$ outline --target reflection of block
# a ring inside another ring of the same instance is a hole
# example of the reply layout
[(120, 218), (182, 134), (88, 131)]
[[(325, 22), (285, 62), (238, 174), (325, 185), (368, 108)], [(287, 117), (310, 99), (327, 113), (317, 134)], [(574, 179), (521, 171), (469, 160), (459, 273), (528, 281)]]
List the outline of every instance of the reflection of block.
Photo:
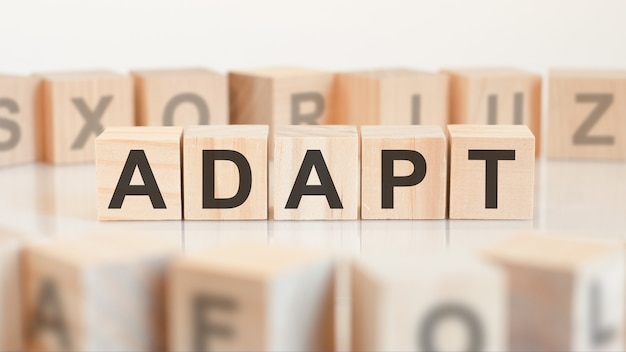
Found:
[(42, 142), (41, 149), (42, 157), (45, 161), (53, 163), (71, 163), (93, 161), (94, 157), (93, 141), (107, 126), (134, 126), (133, 84), (131, 77), (106, 71), (58, 73), (39, 75), (41, 82), (38, 100), (38, 120), (39, 136)]
[(448, 78), (446, 74), (414, 71), (406, 69), (385, 69), (368, 71), (342, 73), (337, 76), (337, 117), (340, 123), (360, 125), (436, 125), (445, 126), (448, 122)]
[(517, 126), (453, 125), (448, 126), (450, 142), (450, 170), (449, 215), (451, 219), (531, 219), (533, 215), (534, 167), (535, 162), (534, 137), (526, 126)]
[(119, 128), (109, 128), (96, 139), (96, 161), (98, 196), (98, 220), (174, 220), (182, 218), (181, 181), (181, 149), (182, 127), (123, 127)]
[(267, 219), (268, 200), (267, 149), (268, 125), (231, 125), (229, 126), (192, 126), (185, 128), (183, 146), (183, 161), (184, 205), (185, 219), (207, 220), (240, 219)]
[(226, 76), (206, 69), (189, 69), (149, 70), (134, 71), (133, 75), (135, 83), (136, 113), (137, 124), (147, 126), (163, 126), (212, 125), (221, 125), (228, 124), (228, 92)]
[(334, 349), (334, 265), (332, 260), (316, 253), (301, 249), (291, 249), (258, 245), (235, 245), (188, 257), (176, 262), (170, 273), (168, 291), (169, 351), (329, 351)]
[(623, 351), (624, 285), (625, 280), (624, 257), (621, 246), (604, 242), (560, 237), (526, 235), (511, 238), (486, 250), (486, 256), (505, 268), (509, 275), (510, 287), (510, 349), (516, 351)]
[(352, 351), (505, 351), (507, 324), (507, 294), (505, 277), (497, 268), (472, 258), (467, 258), (457, 255), (440, 255), (430, 257), (410, 258), (391, 258), (361, 259), (353, 264), (352, 277)]
[(39, 351), (145, 351), (164, 350), (164, 312), (163, 289), (166, 264), (179, 251), (173, 244), (160, 242), (153, 236), (125, 233), (127, 234), (85, 236), (62, 239), (46, 245), (35, 245), (27, 248), (24, 256), (26, 285), (24, 298), (28, 349)]
[(35, 122), (34, 114), (35, 98), (35, 79), (28, 77), (5, 75), (0, 75), (0, 166), (11, 165), (33, 161), (35, 160), (35, 134), (34, 130)]
[(549, 80), (549, 104), (547, 145), (549, 157), (585, 159), (626, 159), (626, 71), (560, 70), (550, 71)]
[(535, 151), (539, 152), (541, 108), (541, 75), (511, 68), (478, 68), (474, 69), (464, 69), (444, 70), (450, 77), (450, 124), (482, 124), (527, 125), (536, 137), (537, 146)]
[(360, 179), (358, 134), (355, 126), (285, 126), (277, 128), (275, 139), (274, 166), (274, 218), (278, 220), (320, 220), (357, 219), (360, 195), (359, 184)]
[(17, 351), (22, 350), (22, 315), (20, 310), (21, 304), (21, 300), (19, 266), (19, 253), (21, 246), (21, 241), (18, 236), (10, 233), (4, 229), (0, 229), (0, 351)]
[(361, 154), (362, 158), (361, 173), (361, 214), (363, 219), (442, 219), (446, 217), (447, 173), (447, 145), (445, 136), (440, 126), (362, 126), (361, 131)]

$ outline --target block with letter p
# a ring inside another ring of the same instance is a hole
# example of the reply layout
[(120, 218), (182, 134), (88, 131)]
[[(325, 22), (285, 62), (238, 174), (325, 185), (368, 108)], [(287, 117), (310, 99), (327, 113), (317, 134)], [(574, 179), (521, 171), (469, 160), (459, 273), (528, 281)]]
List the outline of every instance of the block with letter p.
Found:
[(229, 125), (227, 126), (188, 126), (184, 130), (183, 144), (184, 218), (196, 220), (209, 219), (219, 220), (228, 219), (267, 219), (268, 199), (268, 173), (267, 149), (268, 125)]
[(617, 242), (549, 235), (525, 234), (510, 238), (492, 246), (485, 251), (486, 257), (502, 267), (509, 275), (509, 304), (511, 308), (509, 325), (510, 351), (624, 351), (623, 343), (625, 279), (623, 246)]
[(133, 82), (130, 76), (118, 74), (107, 71), (90, 71), (86, 72), (54, 73), (36, 75), (41, 81), (38, 94), (38, 132), (41, 143), (39, 152), (42, 159), (47, 162), (54, 163), (71, 163), (94, 161), (94, 153), (93, 140), (108, 126), (134, 126)]
[(223, 125), (228, 124), (228, 90), (226, 76), (203, 68), (189, 68), (184, 69), (141, 70), (132, 72), (135, 82), (136, 114), (137, 124), (144, 126), (176, 126), (199, 125)]
[(141, 127), (108, 127), (96, 140), (96, 162), (98, 205), (98, 220), (182, 220), (181, 179), (181, 143), (183, 128), (171, 126), (167, 127)]
[(534, 188), (535, 142), (534, 136), (526, 126), (508, 125), (448, 125), (450, 144), (450, 165), (449, 218), (454, 219), (531, 219), (533, 215)]
[(174, 263), (170, 271), (168, 289), (168, 332), (169, 350), (174, 352), (195, 351), (334, 351), (334, 288), (335, 272), (333, 260), (322, 254), (304, 249), (243, 244), (213, 249), (204, 253), (186, 257)]
[(558, 158), (583, 159), (605, 159), (622, 160), (626, 159), (626, 71), (578, 70), (554, 70), (549, 72), (549, 98), (548, 135), (547, 144), (549, 157)]

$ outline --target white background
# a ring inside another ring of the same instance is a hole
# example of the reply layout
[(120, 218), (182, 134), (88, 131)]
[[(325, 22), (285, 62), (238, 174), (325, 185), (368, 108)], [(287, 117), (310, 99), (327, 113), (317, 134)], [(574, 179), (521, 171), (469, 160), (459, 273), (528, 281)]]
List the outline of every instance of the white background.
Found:
[(216, 1), (182, 0), (160, 1), (12, 0), (0, 2), (0, 72), (25, 74), (44, 71), (107, 68), (121, 71), (142, 68), (200, 65), (224, 72), (230, 69), (270, 65), (291, 64), (334, 70), (397, 66), (435, 70), (442, 67), (507, 65), (543, 72), (552, 67), (626, 68), (626, 1), (541, 1), (537, 0), (511, 1), (306, 1)]

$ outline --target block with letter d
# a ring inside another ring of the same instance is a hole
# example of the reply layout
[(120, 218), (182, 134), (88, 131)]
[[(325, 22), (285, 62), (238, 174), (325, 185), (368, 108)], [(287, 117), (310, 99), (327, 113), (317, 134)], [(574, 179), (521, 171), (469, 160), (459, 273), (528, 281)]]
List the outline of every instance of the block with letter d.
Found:
[(99, 220), (182, 220), (181, 173), (181, 143), (183, 127), (168, 127), (114, 127), (106, 129), (96, 140), (96, 164)]
[(183, 258), (174, 263), (169, 273), (168, 290), (168, 331), (169, 350), (174, 352), (231, 351), (334, 351), (334, 334), (335, 268), (334, 261), (325, 255), (305, 249), (241, 244), (218, 248)]

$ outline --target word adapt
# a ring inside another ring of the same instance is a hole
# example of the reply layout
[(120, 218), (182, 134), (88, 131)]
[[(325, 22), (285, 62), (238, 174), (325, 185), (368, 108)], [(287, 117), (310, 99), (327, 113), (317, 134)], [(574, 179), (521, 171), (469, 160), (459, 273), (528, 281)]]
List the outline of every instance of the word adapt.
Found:
[(272, 207), (275, 220), (353, 220), (359, 218), (359, 207), (362, 219), (444, 219), (448, 212), (451, 219), (531, 219), (533, 214), (534, 159), (534, 136), (525, 125), (448, 125), (449, 142), (440, 126), (362, 126), (359, 134), (355, 126), (338, 125), (312, 126), (277, 126), (274, 139), (273, 184), (273, 204), (268, 204), (268, 125), (228, 125), (221, 126), (158, 127), (120, 127), (106, 129), (96, 140), (96, 157), (98, 200), (98, 219), (103, 220), (188, 220), (268, 219), (268, 207)]

